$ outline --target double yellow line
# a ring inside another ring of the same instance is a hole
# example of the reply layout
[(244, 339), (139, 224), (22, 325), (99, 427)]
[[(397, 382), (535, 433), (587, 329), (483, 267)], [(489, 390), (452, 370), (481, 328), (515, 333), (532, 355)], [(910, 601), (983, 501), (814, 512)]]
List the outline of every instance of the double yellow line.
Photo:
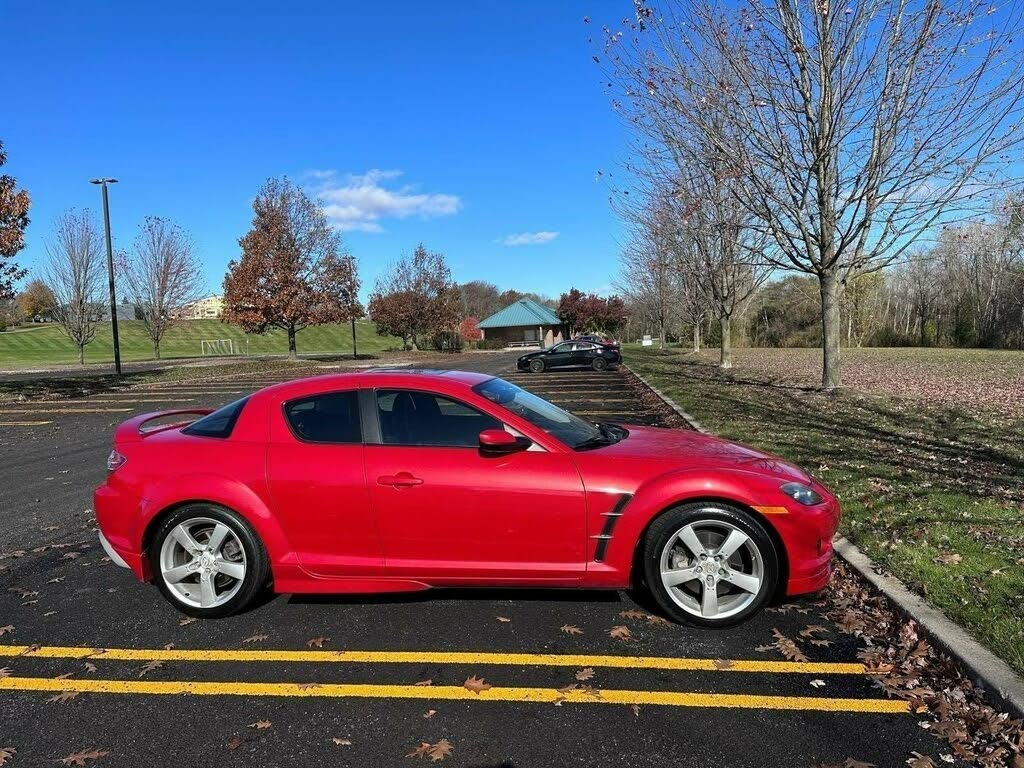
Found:
[[(22, 677), (0, 678), (0, 691), (27, 691), (157, 695), (238, 696), (461, 700), (537, 703), (626, 704), (690, 707), (898, 714), (908, 713), (906, 702), (892, 700), (637, 690), (518, 687), (496, 686), (476, 694), (460, 686), (442, 686), (271, 682), (172, 681)], [(127, 661), (306, 663), (452, 664), (551, 667), (586, 667), (685, 671), (796, 674), (863, 674), (862, 664), (599, 655), (463, 652), (231, 650), (143, 649), (43, 646), (0, 646), (0, 657)]]

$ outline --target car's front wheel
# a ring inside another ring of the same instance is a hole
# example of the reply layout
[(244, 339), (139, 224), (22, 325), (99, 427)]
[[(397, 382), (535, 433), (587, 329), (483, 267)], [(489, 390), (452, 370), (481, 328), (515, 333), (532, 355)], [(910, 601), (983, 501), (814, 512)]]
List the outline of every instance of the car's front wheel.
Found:
[(258, 537), (245, 520), (231, 510), (212, 504), (189, 504), (175, 511), (162, 522), (153, 538), (150, 553), (152, 568), (157, 586), (172, 605), (188, 615), (204, 618), (218, 618), (233, 614), (243, 609), (265, 586), (269, 573), (268, 556)]
[(681, 505), (664, 513), (652, 523), (645, 537), (643, 553), (645, 580), (655, 600), (666, 614), (678, 622), (705, 627), (724, 627), (738, 624), (758, 611), (774, 592), (779, 575), (779, 560), (771, 539), (761, 523), (750, 514), (732, 506), (715, 502), (701, 502)]
[(529, 368), (531, 372), (536, 373), (540, 373), (544, 371), (545, 365), (543, 360), (538, 359), (530, 360)]
[(596, 357), (592, 362), (592, 368), (597, 371), (602, 371), (608, 368), (608, 363), (605, 359), (601, 357)]

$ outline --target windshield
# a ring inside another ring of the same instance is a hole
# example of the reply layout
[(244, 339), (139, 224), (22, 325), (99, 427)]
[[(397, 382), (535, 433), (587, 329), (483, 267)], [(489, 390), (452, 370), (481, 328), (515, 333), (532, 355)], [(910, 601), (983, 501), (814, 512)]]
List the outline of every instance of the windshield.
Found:
[(585, 421), (567, 412), (547, 401), (499, 378), (495, 378), (475, 386), (472, 390), (528, 421), (572, 448), (576, 448), (597, 442), (605, 442), (602, 432), (597, 425)]

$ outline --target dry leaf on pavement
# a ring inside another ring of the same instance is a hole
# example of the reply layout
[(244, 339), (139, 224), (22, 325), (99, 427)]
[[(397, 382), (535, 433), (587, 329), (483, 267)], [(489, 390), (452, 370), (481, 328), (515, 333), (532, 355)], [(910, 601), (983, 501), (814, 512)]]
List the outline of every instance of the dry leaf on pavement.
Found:
[(179, 620), (179, 626), (186, 626), (195, 623), (198, 619), (194, 617), (188, 617)]
[(492, 688), (492, 685), (486, 682), (483, 678), (474, 675), (467, 678), (463, 687), (472, 692), (478, 694), (482, 691)]
[(316, 647), (317, 648), (323, 648), (323, 643), (330, 640), (330, 638), (321, 636), (310, 639), (306, 644), (310, 648)]
[(262, 642), (268, 639), (270, 635), (262, 634), (256, 634), (246, 638), (241, 641), (245, 644), (249, 644), (253, 643)]
[(8, 667), (0, 668), (0, 680), (11, 676), (11, 669)]
[(261, 719), (249, 724), (248, 727), (253, 728), (257, 730), (269, 729), (272, 725), (271, 721)]
[(333, 737), (332, 740), (335, 745), (344, 746), (348, 746), (352, 745), (352, 741), (348, 738)]
[(645, 612), (633, 609), (623, 611), (618, 614), (621, 618), (629, 620), (632, 619), (644, 619), (648, 616)]
[(73, 691), (63, 691), (47, 699), (47, 702), (58, 703), (66, 703), (77, 697), (80, 693)]
[(734, 666), (733, 661), (728, 659), (716, 659), (713, 663), (715, 668), (719, 670), (725, 670), (730, 668)]
[(624, 625), (613, 626), (608, 632), (608, 633), (611, 638), (626, 642), (634, 641), (635, 638), (630, 629)]
[(575, 674), (575, 678), (580, 681), (584, 681), (592, 679), (595, 675), (594, 669), (589, 667), (580, 670)]
[(227, 749), (233, 751), (239, 748), (244, 743), (242, 738), (238, 736), (233, 736), (225, 745)]
[(416, 682), (414, 685), (417, 686), (431, 686), (432, 684), (432, 679), (427, 679)]
[(62, 759), (60, 763), (70, 766), (86, 766), (88, 761), (95, 761), (109, 754), (107, 750), (91, 749), (87, 749), (72, 754)]
[(511, 618), (510, 618), (503, 616), (497, 616), (496, 618), (498, 622), (503, 623), (508, 623), (512, 621)]
[(422, 715), (424, 719), (429, 719), (435, 715), (437, 710), (431, 709)]
[(915, 751), (910, 753), (913, 756), (906, 761), (910, 768), (935, 768), (936, 765), (932, 758)]
[(635, 704), (633, 704), (632, 706), (631, 704), (631, 709), (635, 717), (639, 717), (640, 713), (640, 709), (639, 705)]
[(566, 634), (573, 635), (580, 635), (584, 632), (578, 627), (574, 625), (566, 624), (560, 627), (560, 631)]
[(143, 666), (138, 677), (142, 677), (147, 674), (163, 667), (165, 663), (163, 661), (153, 660)]
[(17, 753), (17, 749), (13, 747), (2, 747), (0, 750), (0, 766), (2, 766), (6, 763)]
[(14, 631), (15, 629), (14, 625), (9, 625), (11, 624), (0, 627), (0, 637)]

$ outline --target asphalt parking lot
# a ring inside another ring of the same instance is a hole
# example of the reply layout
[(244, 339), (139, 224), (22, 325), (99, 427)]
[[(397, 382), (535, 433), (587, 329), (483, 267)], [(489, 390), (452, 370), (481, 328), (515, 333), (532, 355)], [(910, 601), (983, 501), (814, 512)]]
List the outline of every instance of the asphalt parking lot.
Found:
[[(4, 458), (0, 505), (0, 749), (16, 748), (8, 766), (43, 765), (95, 750), (100, 767), (145, 764), (407, 766), (435, 760), (454, 766), (672, 765), (813, 767), (852, 760), (879, 766), (901, 766), (913, 750), (938, 758), (941, 745), (921, 729), (903, 702), (887, 698), (857, 660), (858, 642), (822, 617), (823, 602), (813, 598), (772, 607), (741, 627), (709, 632), (668, 624), (624, 592), (506, 590), (447, 591), (378, 597), (325, 598), (270, 596), (256, 609), (221, 621), (190, 621), (105, 558), (92, 530), (91, 491), (102, 478), (114, 426), (135, 412), (168, 408), (218, 405), (285, 376), (279, 372), (145, 386), (62, 401), (0, 404), (0, 449)], [(451, 366), (498, 373), (592, 420), (675, 426), (670, 416), (619, 372), (514, 373), (514, 354), (453, 357)], [(779, 651), (778, 636), (795, 641), (808, 661), (789, 659)]]

